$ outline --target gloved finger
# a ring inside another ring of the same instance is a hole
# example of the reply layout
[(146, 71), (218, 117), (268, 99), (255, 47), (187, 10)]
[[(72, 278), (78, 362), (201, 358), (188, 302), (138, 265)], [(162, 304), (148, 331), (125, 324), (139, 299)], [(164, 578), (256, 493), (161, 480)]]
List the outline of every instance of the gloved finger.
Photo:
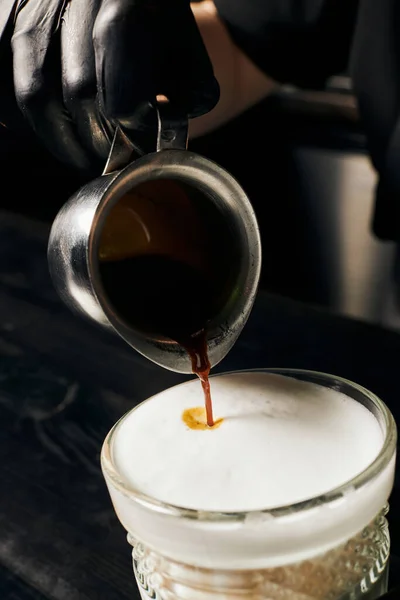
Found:
[(193, 117), (211, 110), (218, 100), (218, 85), (214, 77), (212, 67), (187, 0), (107, 0), (103, 0), (94, 28), (94, 42), (96, 61), (97, 82), (102, 109), (108, 118), (128, 122), (139, 105), (154, 102), (157, 95), (165, 95), (188, 116)]
[[(179, 16), (178, 11), (170, 14), (170, 26), (174, 28), (173, 34), (176, 41), (170, 46), (169, 67), (169, 75), (166, 82), (171, 85), (167, 86), (165, 95), (177, 106), (181, 103), (182, 108), (187, 110), (187, 114), (191, 118), (199, 117), (214, 108), (219, 99), (219, 85), (214, 76), (213, 68), (190, 6), (188, 2), (182, 1)], [(169, 34), (164, 28), (164, 48), (168, 44)]]
[(90, 161), (87, 153), (81, 145), (72, 121), (63, 104), (61, 80), (59, 25), (65, 1), (47, 0), (30, 0), (19, 9), (16, 17), (12, 42), (14, 62), (14, 86), (18, 105), (36, 133), (52, 153), (62, 161), (84, 169), (90, 169)]
[(64, 103), (72, 118), (82, 143), (86, 147), (93, 159), (101, 159), (103, 165), (109, 153), (112, 141), (113, 132), (111, 127), (101, 115), (98, 106), (94, 49), (92, 39), (92, 33), (99, 6), (101, 0), (70, 0), (63, 15), (61, 30), (61, 53), (63, 97)]
[(0, 63), (1, 83), (0, 106), (0, 122), (4, 126), (16, 129), (23, 129), (24, 121), (17, 105), (15, 97), (13, 79), (11, 40), (12, 36), (15, 11), (18, 4), (18, 0), (2, 0), (0, 14)]

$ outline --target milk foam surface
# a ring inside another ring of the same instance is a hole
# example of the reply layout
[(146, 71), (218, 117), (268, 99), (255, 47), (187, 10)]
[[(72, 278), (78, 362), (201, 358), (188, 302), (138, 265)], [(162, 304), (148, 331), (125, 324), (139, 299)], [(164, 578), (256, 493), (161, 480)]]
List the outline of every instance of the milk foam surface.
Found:
[(217, 511), (249, 511), (291, 504), (326, 492), (345, 483), (363, 470), (375, 459), (383, 445), (383, 434), (376, 419), (365, 407), (339, 392), (290, 378), (261, 372), (231, 374), (212, 378), (211, 383), (215, 418), (224, 418), (223, 424), (218, 429), (202, 431), (190, 430), (181, 419), (184, 409), (203, 405), (203, 397), (200, 382), (195, 380), (163, 392), (144, 403), (122, 420), (115, 432), (112, 449), (113, 462), (121, 477), (132, 487), (158, 500), (188, 508)]

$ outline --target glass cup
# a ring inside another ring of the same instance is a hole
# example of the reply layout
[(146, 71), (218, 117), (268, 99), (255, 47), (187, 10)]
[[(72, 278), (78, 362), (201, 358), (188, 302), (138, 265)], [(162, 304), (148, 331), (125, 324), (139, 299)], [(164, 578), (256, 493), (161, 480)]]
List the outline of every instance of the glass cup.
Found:
[(266, 510), (237, 513), (223, 513), (189, 510), (160, 502), (130, 487), (119, 474), (113, 462), (113, 440), (121, 419), (108, 434), (103, 446), (101, 458), (103, 472), (117, 516), (128, 533), (128, 541), (133, 547), (133, 565), (142, 600), (242, 600), (246, 598), (254, 600), (337, 600), (376, 599), (387, 590), (387, 564), (390, 548), (387, 515), (387, 503), (393, 484), (396, 453), (396, 426), (392, 415), (384, 403), (370, 391), (356, 384), (338, 377), (315, 372), (284, 369), (265, 369), (264, 371), (308, 382), (339, 391), (365, 406), (376, 418), (383, 433), (384, 441), (379, 455), (365, 470), (343, 485), (321, 496), (294, 504)]

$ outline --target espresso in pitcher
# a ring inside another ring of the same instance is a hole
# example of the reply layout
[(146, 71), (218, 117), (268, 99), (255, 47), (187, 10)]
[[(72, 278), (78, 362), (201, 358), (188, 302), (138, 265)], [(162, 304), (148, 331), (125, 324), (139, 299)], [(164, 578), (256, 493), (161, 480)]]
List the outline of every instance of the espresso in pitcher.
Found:
[(193, 373), (199, 376), (204, 391), (208, 426), (214, 425), (208, 376), (211, 369), (207, 354), (207, 326), (228, 301), (232, 288), (233, 266), (236, 260), (234, 236), (226, 224), (222, 213), (199, 192), (179, 182), (168, 180), (157, 180), (142, 184), (124, 196), (111, 211), (106, 221), (100, 244), (99, 260), (100, 274), (104, 290), (115, 310), (128, 325), (139, 331), (175, 341), (185, 348), (191, 359)]

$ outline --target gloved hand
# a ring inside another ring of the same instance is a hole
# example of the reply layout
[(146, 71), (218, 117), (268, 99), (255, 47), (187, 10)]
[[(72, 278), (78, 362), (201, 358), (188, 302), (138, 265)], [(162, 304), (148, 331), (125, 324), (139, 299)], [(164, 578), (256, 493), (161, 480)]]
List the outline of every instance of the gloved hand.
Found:
[(11, 128), (28, 123), (52, 153), (62, 161), (84, 169), (102, 165), (108, 154), (115, 128), (119, 123), (133, 141), (145, 151), (155, 148), (155, 112), (152, 106), (158, 94), (167, 96), (181, 113), (192, 118), (208, 112), (218, 102), (219, 90), (212, 68), (187, 0), (0, 0), (0, 122)]

